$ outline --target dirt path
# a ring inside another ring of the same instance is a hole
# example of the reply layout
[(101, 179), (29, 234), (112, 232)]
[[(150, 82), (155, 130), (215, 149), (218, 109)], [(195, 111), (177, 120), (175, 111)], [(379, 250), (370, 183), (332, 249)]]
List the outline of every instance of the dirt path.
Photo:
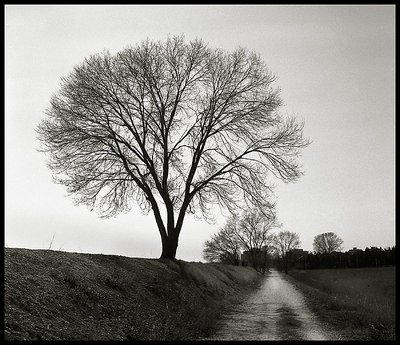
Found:
[(224, 317), (219, 324), (217, 333), (210, 339), (215, 340), (330, 340), (332, 337), (322, 326), (306, 305), (305, 298), (301, 292), (294, 287), (291, 283), (284, 279), (283, 274), (273, 270), (265, 279), (261, 287), (253, 294), (249, 296), (248, 300), (234, 311)]

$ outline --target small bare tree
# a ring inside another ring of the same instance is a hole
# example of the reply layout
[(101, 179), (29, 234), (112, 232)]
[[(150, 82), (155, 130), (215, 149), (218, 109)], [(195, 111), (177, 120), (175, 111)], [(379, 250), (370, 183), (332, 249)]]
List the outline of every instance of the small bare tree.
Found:
[(241, 244), (238, 239), (235, 235), (234, 228), (235, 230), (234, 218), (229, 218), (225, 226), (216, 234), (211, 237), (211, 239), (205, 242), (203, 252), (203, 256), (207, 261), (212, 262), (228, 263), (229, 264), (238, 265), (240, 261), (241, 249)]
[(324, 253), (331, 253), (334, 251), (340, 251), (342, 248), (343, 240), (336, 235), (335, 233), (331, 232), (327, 232), (318, 235), (314, 237), (313, 246), (315, 252)]
[[(213, 262), (226, 262), (238, 264), (241, 250), (246, 251), (250, 256), (250, 264), (256, 269), (264, 272), (268, 265), (269, 248), (273, 240), (272, 229), (279, 226), (276, 220), (276, 215), (274, 205), (269, 205), (268, 212), (263, 212), (256, 210), (245, 211), (241, 218), (235, 215), (231, 216), (222, 230), (212, 237), (211, 240), (205, 242), (203, 255), (206, 260)], [(228, 260), (225, 258), (233, 258)]]
[(274, 241), (275, 248), (278, 254), (282, 260), (283, 266), (285, 273), (288, 273), (289, 266), (288, 253), (292, 250), (299, 247), (301, 242), (300, 243), (299, 235), (296, 233), (288, 231), (281, 231), (274, 237)]
[(274, 236), (271, 232), (274, 228), (279, 227), (276, 216), (274, 205), (269, 205), (268, 209), (262, 212), (256, 209), (245, 211), (239, 222), (239, 227), (236, 227), (235, 233), (241, 244), (243, 249), (249, 253), (250, 257), (251, 265), (256, 269), (264, 272), (268, 265), (269, 248), (273, 242)]
[(113, 55), (107, 52), (89, 57), (62, 80), (60, 90), (52, 97), (46, 117), (37, 128), (42, 151), (48, 154), (48, 164), (56, 181), (66, 186), (69, 193), (75, 196), (76, 203), (98, 208), (101, 216), (109, 217), (130, 209), (133, 200), (145, 212), (153, 212), (162, 240), (162, 258), (175, 258), (180, 234), (186, 213), (211, 218), (211, 207), (217, 204), (233, 212), (238, 207), (254, 206), (263, 208), (270, 190), (265, 178), (271, 173), (286, 182), (296, 181), (302, 173), (296, 160), (302, 148), (309, 143), (302, 136), (303, 125), (296, 122), (293, 118), (285, 119), (277, 111), (282, 102), (276, 89), (272, 88), (275, 77), (266, 67), (259, 55), (240, 48), (231, 53), (209, 48), (200, 39), (185, 43), (183, 37), (173, 37), (163, 41), (145, 41), (133, 47), (129, 47)]

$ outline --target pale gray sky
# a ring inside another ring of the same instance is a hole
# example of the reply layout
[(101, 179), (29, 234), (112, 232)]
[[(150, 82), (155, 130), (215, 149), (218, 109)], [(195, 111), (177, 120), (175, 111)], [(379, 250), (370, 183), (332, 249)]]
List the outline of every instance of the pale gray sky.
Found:
[[(148, 38), (164, 40), (167, 36), (184, 34), (188, 41), (199, 36), (212, 47), (230, 50), (243, 46), (260, 53), (269, 68), (279, 76), (276, 86), (281, 87), (281, 95), (285, 103), (281, 110), (285, 114), (294, 115), (305, 121), (305, 135), (313, 141), (300, 158), (306, 174), (295, 184), (283, 184), (275, 179), (279, 218), (284, 229), (299, 233), (304, 249), (311, 250), (314, 235), (332, 230), (343, 239), (345, 250), (355, 246), (363, 249), (367, 246), (391, 246), (395, 244), (394, 168), (395, 94), (395, 7), (391, 5), (315, 6), (271, 6), (193, 6), (93, 6), (10, 6), (5, 6), (5, 193), (5, 243), (7, 247), (48, 248), (54, 234), (52, 249), (70, 251), (111, 254), (141, 257), (159, 257), (161, 250), (160, 237), (152, 216), (144, 216), (135, 208), (129, 213), (103, 221), (84, 206), (75, 206), (63, 187), (53, 183), (44, 154), (37, 152), (38, 145), (34, 129), (43, 117), (51, 96), (58, 90), (60, 79), (91, 54), (107, 49), (113, 53)], [(177, 257), (189, 261), (202, 261), (202, 244), (225, 223), (225, 219), (216, 208), (217, 223), (210, 224), (187, 217), (181, 234)]]

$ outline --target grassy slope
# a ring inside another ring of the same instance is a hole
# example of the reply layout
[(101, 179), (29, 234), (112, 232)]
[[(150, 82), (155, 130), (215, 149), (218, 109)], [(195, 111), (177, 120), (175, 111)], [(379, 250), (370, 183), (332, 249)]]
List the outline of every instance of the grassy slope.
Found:
[(305, 270), (294, 270), (289, 272), (293, 282), (305, 293), (311, 302), (310, 306), (325, 324), (330, 325), (341, 333), (345, 339), (354, 340), (394, 340), (395, 334), (395, 267), (381, 267), (379, 268), (337, 269)]
[(209, 335), (212, 331), (216, 320), (225, 308), (229, 308), (243, 299), (243, 295), (251, 291), (260, 280), (260, 275), (252, 268), (223, 265), (152, 259), (131, 258), (119, 256), (72, 253), (44, 250), (13, 249), (5, 248), (5, 340), (27, 339), (60, 340), (151, 340), (192, 339)]

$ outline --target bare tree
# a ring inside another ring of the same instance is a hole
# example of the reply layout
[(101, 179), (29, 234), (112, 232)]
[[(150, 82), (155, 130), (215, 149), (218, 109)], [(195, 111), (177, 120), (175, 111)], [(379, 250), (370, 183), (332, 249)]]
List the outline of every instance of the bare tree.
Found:
[(62, 80), (60, 90), (52, 97), (46, 117), (37, 128), (42, 151), (47, 152), (55, 181), (64, 185), (78, 204), (86, 204), (92, 209), (96, 207), (102, 217), (109, 217), (129, 210), (134, 202), (145, 212), (153, 212), (162, 240), (162, 258), (175, 258), (179, 237), (186, 213), (190, 213), (210, 219), (212, 206), (217, 204), (231, 211), (238, 207), (256, 206), (262, 209), (270, 191), (266, 178), (271, 173), (286, 182), (296, 181), (302, 173), (296, 160), (301, 150), (309, 142), (302, 137), (303, 125), (292, 118), (283, 118), (277, 111), (282, 102), (276, 89), (271, 88), (275, 77), (266, 67), (260, 56), (241, 47), (230, 53), (210, 48), (199, 39), (185, 44), (184, 37), (173, 37), (163, 41), (145, 41), (133, 47), (129, 47), (113, 55), (106, 51), (89, 57)]
[(274, 238), (274, 242), (276, 250), (278, 254), (282, 260), (283, 266), (285, 273), (288, 273), (289, 264), (288, 259), (288, 253), (292, 250), (299, 247), (301, 242), (297, 233), (286, 231), (280, 231)]
[(274, 205), (270, 205), (269, 211), (250, 210), (244, 212), (241, 218), (235, 215), (228, 218), (227, 222), (223, 229), (215, 235), (208, 241), (205, 242), (203, 253), (205, 259), (212, 262), (225, 262), (238, 264), (241, 250), (246, 251), (250, 256), (250, 264), (256, 269), (264, 272), (268, 264), (269, 248), (273, 240), (272, 229), (279, 226), (276, 220), (276, 215)]
[(343, 240), (336, 235), (335, 233), (331, 232), (327, 232), (318, 235), (314, 237), (313, 246), (315, 252), (324, 253), (331, 253), (334, 251), (340, 251), (342, 248)]
[(235, 227), (235, 218), (231, 217), (233, 218), (229, 218), (225, 226), (216, 234), (212, 236), (210, 240), (206, 241), (204, 245), (203, 254), (204, 259), (210, 262), (218, 262), (231, 264), (238, 265), (240, 260), (241, 248), (241, 244), (236, 236), (234, 231)]
[(256, 269), (264, 272), (267, 267), (268, 263), (269, 248), (273, 242), (274, 236), (271, 232), (273, 228), (279, 227), (276, 216), (274, 205), (270, 205), (268, 209), (262, 212), (256, 209), (245, 211), (239, 223), (239, 227), (236, 226), (235, 233), (241, 244), (243, 249), (249, 253), (252, 266)]

